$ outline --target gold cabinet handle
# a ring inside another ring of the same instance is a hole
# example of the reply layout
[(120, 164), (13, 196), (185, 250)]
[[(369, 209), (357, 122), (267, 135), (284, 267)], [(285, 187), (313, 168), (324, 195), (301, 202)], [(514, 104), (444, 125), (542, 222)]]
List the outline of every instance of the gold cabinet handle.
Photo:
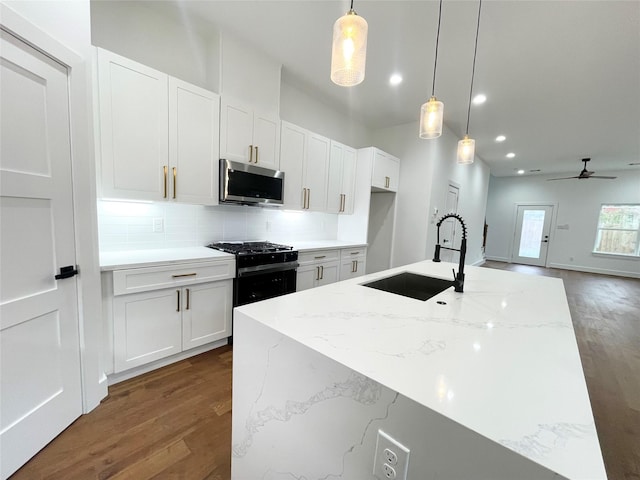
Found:
[(346, 204), (346, 194), (342, 194), (342, 212), (345, 212)]
[(196, 276), (198, 274), (195, 272), (191, 273), (179, 274), (173, 274), (172, 276), (173, 278), (186, 277)]
[(252, 163), (253, 161), (253, 145), (249, 145), (250, 154), (249, 163)]
[(168, 184), (168, 166), (163, 166), (164, 184), (164, 192), (163, 197), (166, 198), (167, 198), (167, 193), (168, 187), (167, 182)]
[(179, 312), (180, 310), (180, 290), (176, 290), (177, 294), (177, 307), (176, 311)]
[(324, 267), (322, 266), (320, 266), (321, 271), (320, 275), (320, 279), (324, 279), (323, 278)]
[(305, 209), (306, 207), (306, 195), (307, 189), (305, 188), (303, 188), (303, 196), (302, 209)]
[(358, 251), (354, 252), (349, 253), (352, 255), (357, 255), (361, 253)]
[(310, 201), (310, 189), (307, 189), (308, 193), (307, 194), (307, 200), (306, 209), (309, 209)]
[(176, 199), (177, 189), (177, 168), (175, 167), (174, 166), (172, 170), (173, 174), (173, 199)]
[(190, 308), (190, 289), (187, 288), (186, 291), (186, 310), (189, 310)]
[(386, 176), (385, 179), (385, 188), (389, 188), (390, 184), (390, 177)]
[(323, 255), (319, 256), (315, 256), (314, 259), (319, 259), (326, 258), (326, 255)]
[(258, 164), (259, 159), (258, 146), (255, 146), (255, 154), (256, 160), (255, 158), (255, 163)]
[(320, 268), (318, 265), (316, 268), (316, 280), (320, 280)]

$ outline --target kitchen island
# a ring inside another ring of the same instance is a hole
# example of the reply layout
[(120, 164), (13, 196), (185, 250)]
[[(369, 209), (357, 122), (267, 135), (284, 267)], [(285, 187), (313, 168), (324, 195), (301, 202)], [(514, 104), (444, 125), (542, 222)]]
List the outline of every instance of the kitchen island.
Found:
[(233, 376), (232, 479), (371, 479), (379, 429), (410, 449), (407, 479), (603, 479), (606, 475), (562, 280), (467, 266), (464, 294), (450, 288), (425, 301), (369, 288), (361, 284), (405, 271), (447, 279), (452, 278), (453, 264), (426, 261), (241, 307), (235, 310)]

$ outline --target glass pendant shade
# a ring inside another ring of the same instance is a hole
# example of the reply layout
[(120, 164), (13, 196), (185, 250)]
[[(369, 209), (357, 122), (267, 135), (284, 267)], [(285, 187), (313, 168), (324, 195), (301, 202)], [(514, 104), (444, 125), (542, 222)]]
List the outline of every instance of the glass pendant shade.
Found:
[(475, 140), (468, 137), (466, 134), (463, 139), (458, 142), (457, 157), (457, 164), (470, 164), (474, 162), (475, 148)]
[(420, 128), (419, 137), (423, 139), (434, 139), (440, 137), (442, 133), (443, 117), (443, 110), (444, 106), (442, 102), (438, 101), (434, 95), (428, 101), (422, 105), (420, 115)]
[(355, 86), (362, 82), (365, 76), (365, 71), (368, 23), (351, 9), (347, 14), (339, 18), (334, 24), (331, 69), (331, 80), (336, 84), (342, 86)]

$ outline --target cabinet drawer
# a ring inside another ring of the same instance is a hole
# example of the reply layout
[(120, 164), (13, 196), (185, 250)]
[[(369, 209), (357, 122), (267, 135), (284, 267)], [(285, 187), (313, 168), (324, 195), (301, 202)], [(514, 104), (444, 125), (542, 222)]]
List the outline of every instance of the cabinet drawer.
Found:
[(366, 256), (366, 247), (358, 247), (356, 248), (352, 248), (342, 249), (340, 253), (341, 257), (341, 260), (345, 260), (354, 259), (358, 257)]
[(313, 251), (299, 252), (298, 259), (298, 263), (301, 265), (306, 265), (310, 264), (319, 263), (330, 262), (339, 260), (339, 250), (335, 249), (336, 250), (321, 250)]
[(235, 260), (225, 262), (184, 264), (168, 267), (150, 267), (121, 270), (113, 271), (113, 292), (114, 296), (139, 292), (186, 285), (231, 278), (235, 277)]

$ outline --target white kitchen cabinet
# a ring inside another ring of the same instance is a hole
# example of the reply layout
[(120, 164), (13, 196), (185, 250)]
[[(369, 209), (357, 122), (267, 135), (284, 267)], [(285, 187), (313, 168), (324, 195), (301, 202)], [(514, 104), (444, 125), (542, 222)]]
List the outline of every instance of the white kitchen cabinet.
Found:
[(106, 372), (117, 374), (198, 347), (229, 337), (231, 333), (233, 278), (235, 271), (235, 258), (209, 262), (186, 263), (169, 266), (156, 266), (124, 269), (106, 273), (103, 282), (107, 336), (112, 331), (112, 338), (106, 338), (107, 359), (111, 355), (113, 368)]
[(284, 204), (285, 208), (315, 211), (326, 211), (328, 174), (330, 147), (330, 139), (316, 134), (295, 125), (282, 121), (280, 169), (285, 172), (285, 181)]
[(374, 148), (373, 153), (372, 189), (375, 191), (388, 191), (397, 192), (399, 176), (399, 159), (385, 152)]
[(162, 200), (166, 195), (166, 181), (168, 173), (168, 75), (108, 51), (98, 48), (98, 65), (101, 168), (101, 196), (108, 198), (120, 198), (138, 200)]
[(221, 99), (220, 116), (220, 157), (229, 160), (241, 162), (275, 170), (279, 170), (280, 134), (280, 122), (277, 116), (260, 112), (248, 105), (238, 100), (226, 96)]
[(114, 324), (114, 371), (117, 373), (178, 353), (182, 351), (182, 319), (178, 304), (180, 300), (181, 289), (166, 289), (123, 296), (114, 298), (113, 306)]
[(356, 248), (341, 249), (340, 253), (340, 280), (344, 280), (364, 275), (366, 266), (366, 247), (360, 247)]
[(340, 252), (337, 248), (330, 250), (323, 250), (300, 252), (298, 258), (298, 262), (300, 265), (297, 270), (297, 284), (296, 291), (300, 291), (332, 283), (337, 282), (339, 278)]
[(219, 95), (185, 82), (103, 49), (97, 49), (98, 65), (100, 132), (100, 160), (101, 194), (103, 198), (161, 201), (167, 200), (215, 206), (218, 200), (219, 116)]
[(352, 148), (332, 140), (330, 144), (330, 153), (327, 195), (327, 212), (332, 213), (340, 213), (353, 214), (354, 202), (356, 171), (356, 151)]
[(216, 94), (183, 81), (169, 77), (169, 163), (171, 186), (170, 197), (180, 202), (205, 205), (217, 205), (219, 185), (218, 176), (219, 166), (219, 123), (220, 97)]
[(185, 350), (206, 344), (227, 337), (231, 335), (232, 296), (233, 290), (232, 280), (201, 284), (183, 288), (182, 333), (182, 349)]

